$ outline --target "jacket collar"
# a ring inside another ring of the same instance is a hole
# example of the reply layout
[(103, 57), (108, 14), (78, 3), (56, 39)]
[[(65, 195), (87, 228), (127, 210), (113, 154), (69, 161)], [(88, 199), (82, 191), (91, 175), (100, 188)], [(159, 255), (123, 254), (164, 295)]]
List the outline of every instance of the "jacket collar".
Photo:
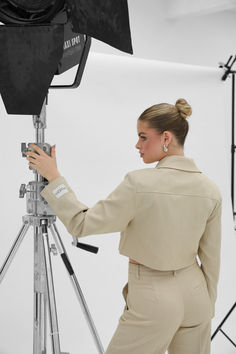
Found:
[(169, 168), (183, 170), (193, 172), (201, 172), (197, 167), (193, 159), (185, 156), (177, 155), (168, 155), (161, 159), (155, 167), (156, 168)]

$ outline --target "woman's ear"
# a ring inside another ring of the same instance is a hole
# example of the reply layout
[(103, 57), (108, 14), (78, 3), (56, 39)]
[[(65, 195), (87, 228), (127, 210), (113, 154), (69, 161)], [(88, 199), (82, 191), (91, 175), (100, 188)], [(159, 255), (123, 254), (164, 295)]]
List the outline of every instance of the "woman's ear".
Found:
[(165, 137), (166, 139), (164, 140), (170, 144), (172, 140), (172, 133), (168, 131), (166, 131), (165, 134), (166, 135)]
[(162, 137), (163, 141), (163, 145), (164, 144), (168, 142), (168, 144), (170, 139), (169, 132), (168, 131), (164, 131)]

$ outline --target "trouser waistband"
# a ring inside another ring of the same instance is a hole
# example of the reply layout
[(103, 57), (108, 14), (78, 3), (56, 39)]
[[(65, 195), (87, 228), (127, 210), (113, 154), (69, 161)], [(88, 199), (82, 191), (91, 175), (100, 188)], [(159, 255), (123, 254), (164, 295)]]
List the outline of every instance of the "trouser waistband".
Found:
[(197, 266), (198, 268), (199, 266), (197, 260), (195, 262), (190, 265), (187, 266), (179, 269), (174, 270), (170, 270), (166, 271), (154, 269), (141, 264), (137, 264), (129, 262), (129, 273), (131, 273), (135, 274), (138, 279), (141, 276), (139, 275), (144, 275), (149, 276), (147, 275), (167, 276), (171, 276), (169, 275), (175, 276), (180, 273), (187, 271), (192, 268)]

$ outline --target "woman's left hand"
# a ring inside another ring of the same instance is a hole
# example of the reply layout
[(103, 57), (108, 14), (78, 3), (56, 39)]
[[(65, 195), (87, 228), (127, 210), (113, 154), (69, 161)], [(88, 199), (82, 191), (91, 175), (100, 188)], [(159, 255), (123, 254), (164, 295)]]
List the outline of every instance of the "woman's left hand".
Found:
[(46, 178), (49, 182), (56, 178), (60, 176), (60, 173), (58, 172), (56, 159), (55, 152), (55, 144), (51, 149), (51, 156), (44, 152), (41, 148), (34, 144), (30, 144), (29, 147), (35, 150), (37, 152), (29, 151), (28, 151), (24, 154), (28, 155), (27, 158), (29, 161), (29, 166), (30, 166), (36, 170), (41, 175)]

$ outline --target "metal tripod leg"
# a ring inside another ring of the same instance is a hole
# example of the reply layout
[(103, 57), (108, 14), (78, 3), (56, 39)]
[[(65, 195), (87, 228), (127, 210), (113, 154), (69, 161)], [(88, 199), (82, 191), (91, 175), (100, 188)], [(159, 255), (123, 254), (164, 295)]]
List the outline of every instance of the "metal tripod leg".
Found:
[(37, 292), (35, 292), (34, 297), (34, 323), (33, 344), (33, 354), (46, 354), (46, 307), (47, 301), (45, 295), (41, 293)]
[(34, 321), (33, 344), (33, 354), (46, 354), (46, 335), (47, 319), (46, 315), (47, 307), (47, 297), (46, 278), (45, 263), (44, 256), (42, 235), (39, 226), (34, 225), (34, 318), (33, 323)]
[(3, 279), (14, 257), (28, 229), (30, 225), (29, 223), (25, 223), (21, 228), (21, 229), (18, 234), (9, 253), (6, 258), (1, 269), (0, 270), (0, 284)]
[(53, 224), (49, 226), (49, 228), (53, 236), (57, 249), (60, 254), (66, 268), (69, 274), (70, 278), (78, 299), (79, 300), (82, 307), (82, 309), (88, 322), (90, 330), (94, 338), (95, 342), (95, 343), (100, 354), (104, 354), (104, 350), (96, 329), (84, 297), (81, 289), (73, 269), (70, 262), (58, 231), (56, 226), (55, 223), (51, 223)]
[(44, 251), (45, 268), (47, 288), (48, 300), (49, 315), (51, 331), (52, 349), (52, 353), (55, 354), (62, 354), (60, 348), (59, 331), (58, 327), (58, 323), (56, 307), (55, 294), (53, 281), (53, 277), (51, 261), (49, 242), (48, 237), (47, 224), (47, 220), (41, 220), (42, 226), (43, 249)]

